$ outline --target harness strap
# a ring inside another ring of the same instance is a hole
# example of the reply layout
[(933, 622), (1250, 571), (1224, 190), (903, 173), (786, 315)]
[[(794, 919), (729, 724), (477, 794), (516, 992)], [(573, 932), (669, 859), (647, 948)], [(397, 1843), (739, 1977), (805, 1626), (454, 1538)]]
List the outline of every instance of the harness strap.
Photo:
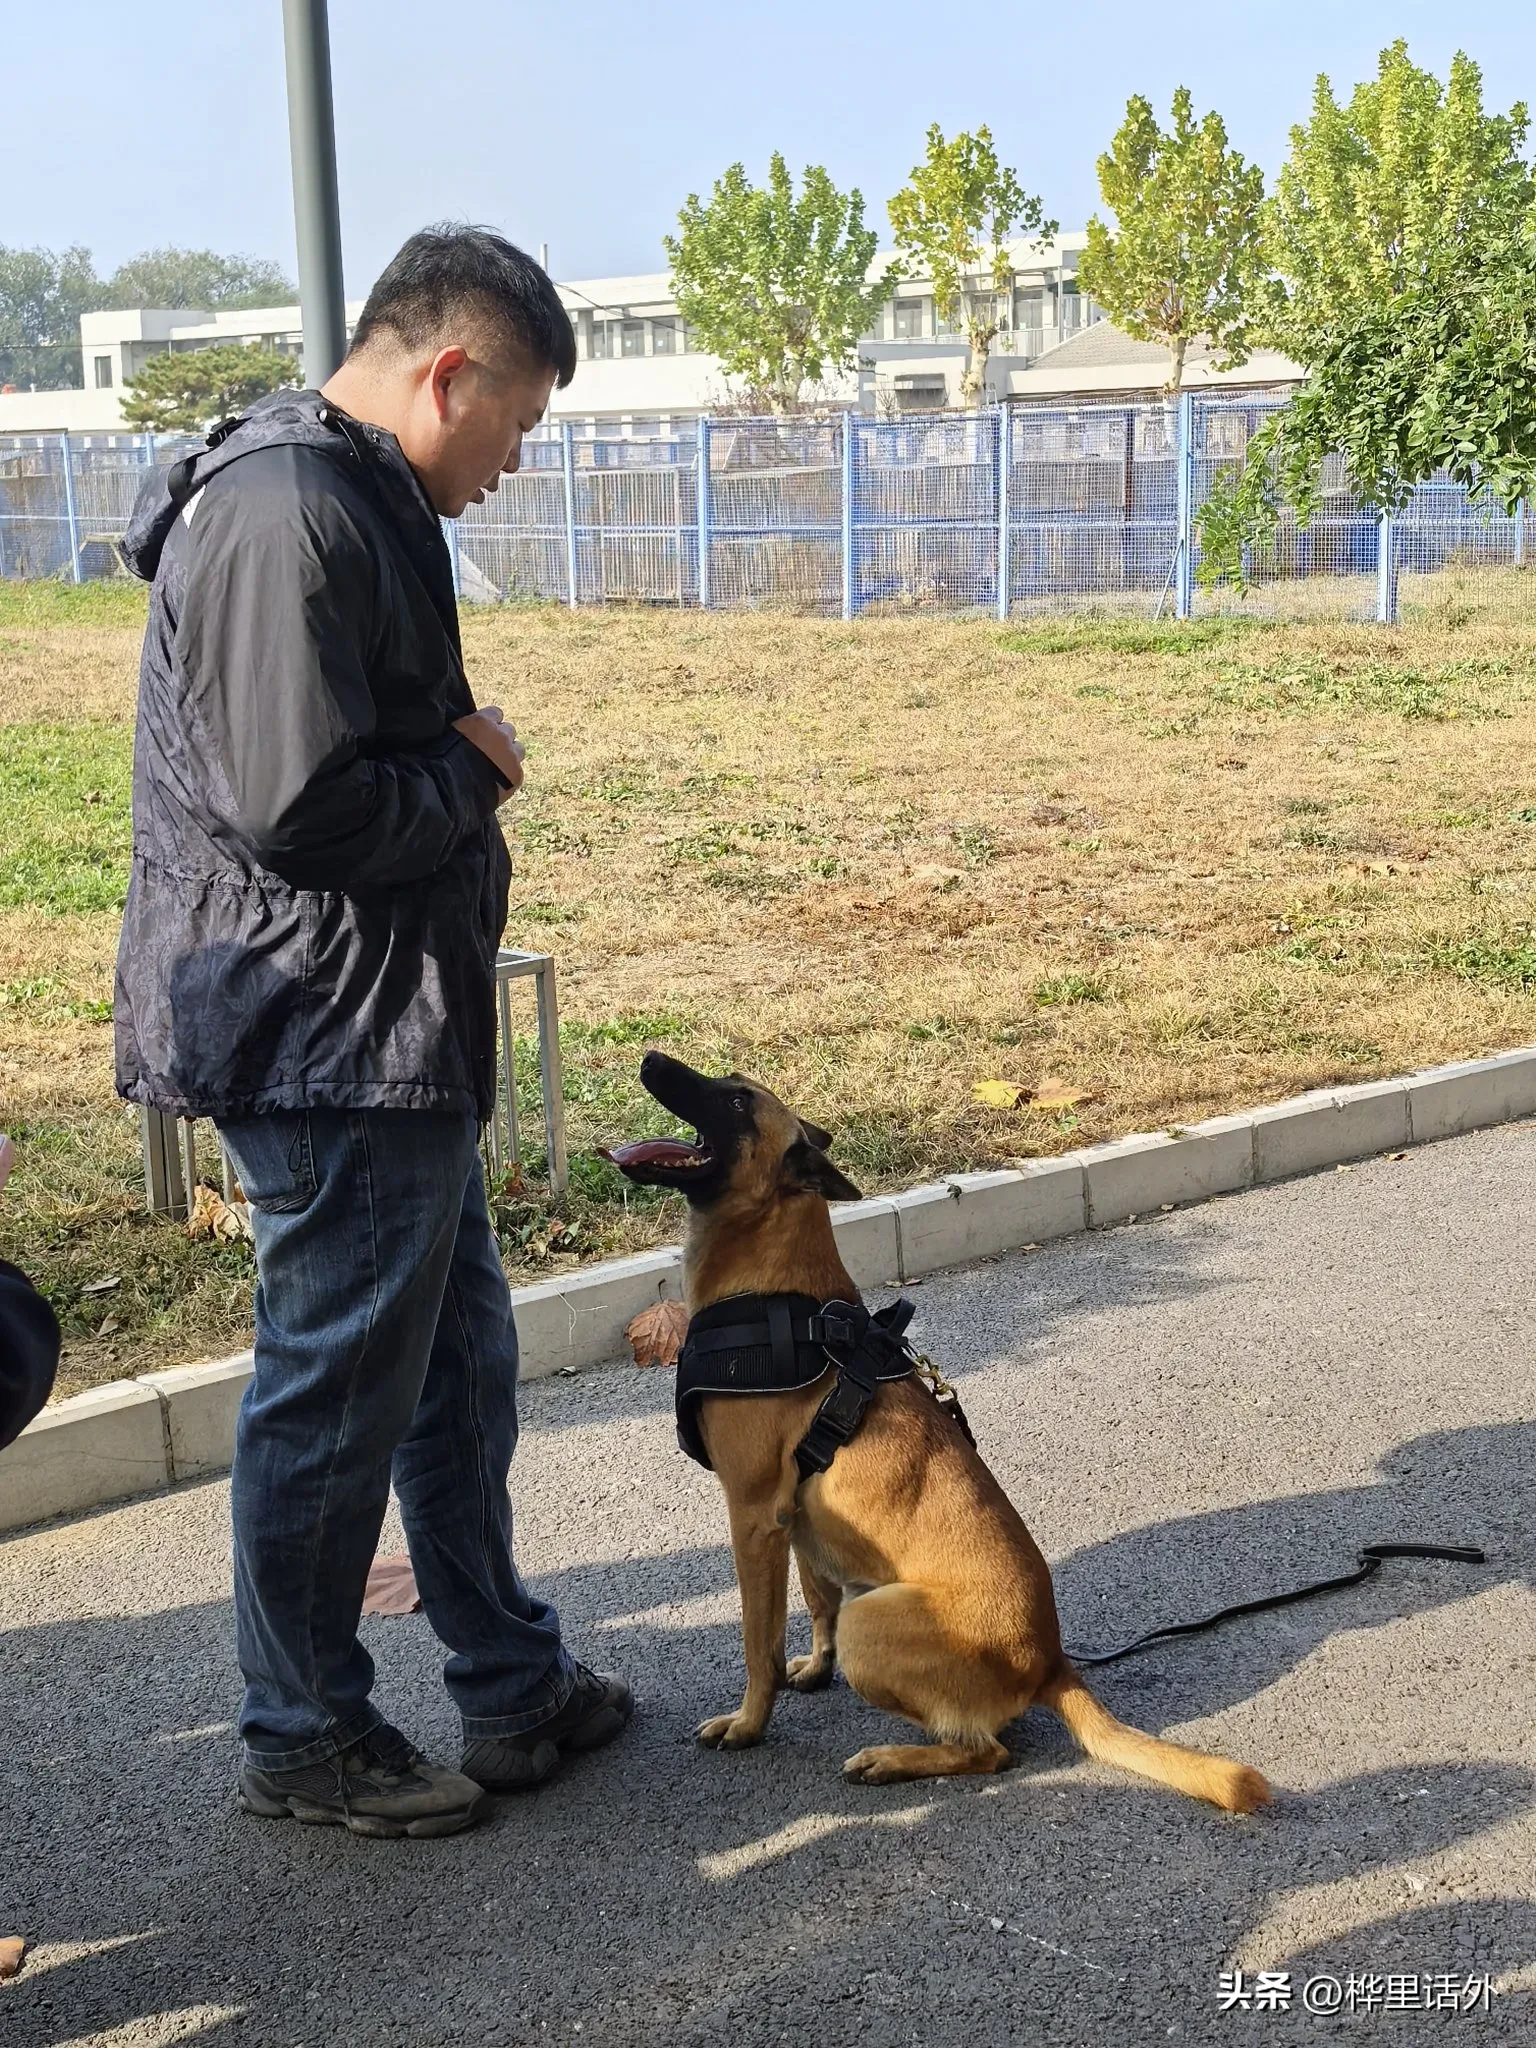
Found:
[(834, 1367), (838, 1375), (796, 1452), (802, 1476), (824, 1469), (861, 1423), (880, 1380), (910, 1376), (916, 1363), (902, 1336), (916, 1309), (910, 1301), (898, 1300), (872, 1315), (862, 1304), (837, 1301), (823, 1303), (808, 1295), (733, 1296), (700, 1312), (691, 1321), (677, 1364), (676, 1407), (679, 1442), (687, 1454), (707, 1467), (710, 1463), (697, 1416), (704, 1395), (795, 1391), (815, 1385)]

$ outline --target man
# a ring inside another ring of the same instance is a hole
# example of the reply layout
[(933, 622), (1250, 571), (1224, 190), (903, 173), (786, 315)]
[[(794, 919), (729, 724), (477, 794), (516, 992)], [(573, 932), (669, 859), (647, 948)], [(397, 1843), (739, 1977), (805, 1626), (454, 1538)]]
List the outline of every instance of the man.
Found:
[[(629, 1718), (629, 1691), (570, 1658), (553, 1608), (527, 1593), (513, 1562), (506, 1478), (515, 1441), (516, 1338), (478, 1160), (478, 1129), (491, 1116), (495, 1081), (494, 956), (506, 914), (508, 862), (495, 813), (522, 781), (522, 750), (499, 708), (475, 709), (462, 664), (449, 557), (439, 523), (494, 490), (576, 361), (572, 327), (543, 269), (489, 230), (441, 226), (411, 237), (373, 288), (343, 365), (320, 392), (279, 393), (145, 488), (125, 548), (131, 566), (154, 585), (141, 671), (135, 770), (133, 868), (119, 957), (116, 1016), (119, 1091), (172, 1114), (214, 1116), (252, 1209), (258, 1270), (254, 1377), (241, 1410), (232, 1485), (237, 1650), (245, 1680), (239, 1797), (247, 1812), (337, 1823), (361, 1834), (442, 1834), (473, 1824), (496, 1793), (542, 1782), (567, 1752), (607, 1742)], [(426, 1616), (449, 1650), (444, 1679), (464, 1721), (462, 1770), (430, 1765), (370, 1702), (374, 1666), (355, 1633), (392, 1475)]]

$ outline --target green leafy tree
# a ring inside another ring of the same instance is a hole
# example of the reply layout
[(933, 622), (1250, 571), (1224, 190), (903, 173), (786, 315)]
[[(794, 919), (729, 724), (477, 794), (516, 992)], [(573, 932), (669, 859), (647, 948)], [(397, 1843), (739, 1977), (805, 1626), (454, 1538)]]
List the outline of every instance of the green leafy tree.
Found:
[(864, 226), (862, 195), (855, 189), (843, 195), (819, 165), (806, 168), (798, 197), (781, 153), (772, 155), (766, 188), (754, 187), (738, 163), (717, 180), (707, 202), (692, 193), (679, 214), (680, 234), (664, 238), (679, 312), (724, 369), (777, 412), (792, 410), (807, 385), (816, 386), (831, 373), (853, 367), (857, 345), (895, 285), (890, 276), (871, 281), (868, 272), (878, 242), (875, 231)]
[(128, 385), (121, 414), (128, 425), (160, 432), (204, 432), (227, 417), (237, 415), (266, 394), (302, 381), (298, 360), (275, 350), (236, 343), (157, 355), (149, 360)]
[(1495, 498), (1509, 510), (1536, 490), (1536, 226), (1515, 231), (1467, 255), (1459, 246), (1448, 247), (1408, 285), (1336, 324), (1306, 383), (1288, 406), (1272, 415), (1250, 443), (1244, 467), (1219, 481), (1200, 512), (1202, 581), (1244, 580), (1246, 550), (1270, 542), (1287, 506), (1304, 526), (1317, 508), (1324, 460), (1342, 454), (1356, 491), (1382, 510), (1399, 511), (1415, 487), (1443, 469), (1475, 497)]
[(106, 284), (104, 304), (119, 308), (202, 308), (229, 310), (293, 304), (297, 299), (296, 289), (276, 262), (244, 256), (225, 257), (209, 250), (192, 250), (167, 247), (145, 251), (121, 265)]
[(1311, 120), (1292, 129), (1291, 152), (1265, 213), (1265, 251), (1276, 278), (1266, 323), (1279, 345), (1308, 366), (1321, 360), (1335, 331), (1436, 273), (1442, 286), (1441, 257), (1453, 248), (1471, 265), (1488, 246), (1508, 241), (1532, 203), (1532, 176), (1522, 156), (1529, 116), (1522, 103), (1503, 116), (1484, 113), (1480, 68), (1459, 52), (1453, 60), (1447, 86), (1412, 63), (1401, 39), (1379, 54), (1377, 78), (1358, 86), (1342, 107), (1325, 75), (1316, 81)]
[(1253, 295), (1261, 273), (1260, 218), (1264, 194), (1263, 172), (1228, 146), (1224, 122), (1214, 110), (1195, 122), (1190, 92), (1181, 86), (1173, 96), (1171, 130), (1162, 132), (1150, 102), (1138, 95), (1129, 99), (1124, 122), (1097, 166), (1101, 195), (1116, 217), (1113, 230), (1097, 215), (1089, 221), (1081, 284), (1126, 333), (1169, 348), (1168, 391), (1180, 389), (1189, 341), (1205, 336), (1223, 355), (1218, 367), (1239, 365), (1248, 356)]
[(104, 287), (94, 271), (89, 250), (74, 245), (60, 254), (42, 248), (26, 249), (0, 247), (0, 383), (47, 390), (79, 387), (82, 381), (79, 317), (101, 305)]
[(1008, 242), (1015, 234), (1044, 240), (1055, 234), (1059, 223), (1044, 218), (1041, 200), (1024, 192), (1014, 171), (1000, 163), (988, 126), (947, 140), (936, 123), (928, 129), (926, 161), (914, 168), (907, 186), (889, 201), (889, 215), (901, 259), (932, 282), (936, 307), (945, 325), (963, 330), (971, 353), (961, 386), (961, 399), (967, 407), (982, 402), (990, 348), (1003, 323), (997, 298), (1012, 288), (1013, 267)]

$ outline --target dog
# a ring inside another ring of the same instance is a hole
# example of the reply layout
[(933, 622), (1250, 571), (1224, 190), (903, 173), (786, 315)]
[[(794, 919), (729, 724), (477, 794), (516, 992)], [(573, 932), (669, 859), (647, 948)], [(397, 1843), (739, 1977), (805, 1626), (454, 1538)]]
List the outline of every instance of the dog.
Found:
[[(803, 1478), (795, 1453), (835, 1378), (832, 1365), (818, 1382), (785, 1392), (705, 1394), (697, 1427), (725, 1494), (741, 1603), (747, 1685), (739, 1708), (707, 1719), (697, 1731), (703, 1745), (734, 1750), (761, 1742), (780, 1686), (810, 1692), (830, 1684), (836, 1661), (864, 1700), (920, 1725), (931, 1741), (864, 1747), (843, 1765), (846, 1777), (869, 1784), (1001, 1770), (1011, 1759), (998, 1734), (1033, 1705), (1053, 1711), (1090, 1756), (1241, 1814), (1269, 1801), (1268, 1782), (1253, 1768), (1155, 1738), (1118, 1721), (1094, 1698), (1062, 1649), (1049, 1568), (1019, 1515), (952, 1415), (912, 1376), (881, 1380), (858, 1430), (823, 1469)], [(837, 1250), (828, 1204), (860, 1196), (829, 1156), (831, 1135), (795, 1114), (767, 1088), (735, 1073), (716, 1080), (654, 1050), (643, 1059), (640, 1079), (652, 1097), (697, 1133), (694, 1143), (658, 1138), (609, 1148), (605, 1154), (635, 1183), (682, 1191), (689, 1206), (684, 1278), (691, 1316), (736, 1296), (805, 1295), (824, 1303), (861, 1301)], [(785, 1661), (789, 1552), (794, 1552), (813, 1630), (810, 1654)]]

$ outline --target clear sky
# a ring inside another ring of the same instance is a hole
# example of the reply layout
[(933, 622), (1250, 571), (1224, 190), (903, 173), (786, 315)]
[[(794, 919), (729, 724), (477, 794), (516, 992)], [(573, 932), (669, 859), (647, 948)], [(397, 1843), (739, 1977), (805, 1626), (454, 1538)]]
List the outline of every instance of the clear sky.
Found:
[[(989, 124), (1004, 156), (1065, 227), (1080, 226), (1097, 201), (1094, 166), (1133, 91), (1145, 92), (1162, 111), (1179, 82), (1226, 117), (1232, 141), (1273, 176), (1320, 69), (1342, 90), (1373, 72), (1377, 50), (1398, 35), (1442, 78), (1457, 45), (1481, 63), (1490, 106), (1536, 98), (1536, 6), (1529, 0), (1286, 1), (1172, 8), (1152, 0), (958, 6), (947, 0), (775, 0), (771, 6), (729, 0), (545, 0), (535, 7), (488, 0), (332, 0), (331, 21), (348, 295), (360, 297), (400, 239), (425, 221), (447, 216), (493, 222), (530, 249), (547, 240), (555, 274), (572, 278), (666, 267), (659, 243), (684, 198), (738, 158), (759, 176), (773, 147), (863, 189), (868, 215), (885, 231), (885, 202), (921, 155), (925, 127)], [(274, 257), (294, 268), (279, 0), (64, 0), (25, 10), (4, 34), (0, 128), (0, 243), (90, 246), (103, 271), (147, 245), (177, 243)]]

